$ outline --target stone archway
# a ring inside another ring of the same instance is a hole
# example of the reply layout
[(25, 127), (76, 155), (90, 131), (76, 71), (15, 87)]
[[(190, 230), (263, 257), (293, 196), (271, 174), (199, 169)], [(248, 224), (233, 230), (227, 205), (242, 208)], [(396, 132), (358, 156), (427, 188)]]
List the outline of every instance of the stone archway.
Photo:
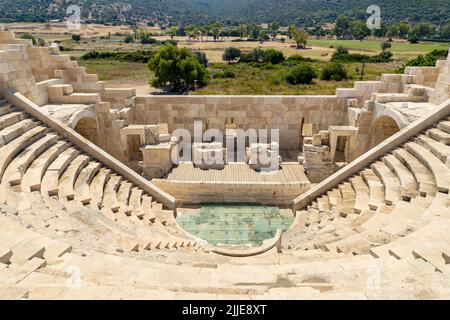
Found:
[(373, 124), (370, 131), (370, 136), (369, 145), (370, 149), (376, 146), (390, 137), (396, 133), (400, 131), (400, 129), (396, 121), (392, 117), (386, 116), (382, 116), (376, 120)]
[(98, 128), (97, 123), (94, 118), (88, 117), (83, 117), (78, 121), (74, 128), (75, 131), (92, 142), (97, 144), (97, 132)]

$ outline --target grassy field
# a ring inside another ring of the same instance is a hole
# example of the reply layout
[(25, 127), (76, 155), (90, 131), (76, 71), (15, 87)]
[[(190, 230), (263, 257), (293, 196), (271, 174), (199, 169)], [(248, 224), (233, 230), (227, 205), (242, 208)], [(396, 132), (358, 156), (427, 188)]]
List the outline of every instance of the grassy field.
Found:
[[(355, 51), (363, 51), (369, 53), (379, 53), (380, 51), (381, 40), (366, 40), (362, 41), (356, 40), (340, 40), (318, 39), (310, 39), (307, 44), (316, 47), (322, 47), (327, 48), (339, 46), (343, 46)], [(393, 52), (395, 58), (402, 58), (414, 56), (432, 51), (436, 49), (449, 49), (450, 43), (425, 42), (416, 44), (411, 44), (405, 41), (393, 41), (392, 48), (388, 49)]]
[[(191, 94), (199, 94), (218, 95), (222, 94), (237, 95), (275, 95), (279, 94), (284, 95), (291, 95), (310, 94), (314, 95), (323, 94), (334, 94), (337, 87), (353, 87), (354, 80), (360, 80), (359, 73), (361, 65), (356, 63), (346, 64), (346, 68), (351, 78), (346, 81), (324, 81), (317, 79), (311, 85), (291, 85), (285, 82), (285, 77), (291, 67), (281, 65), (277, 65), (272, 67), (258, 67), (240, 63), (242, 64), (216, 64), (211, 67), (212, 73), (222, 72), (226, 70), (231, 71), (235, 74), (235, 78), (213, 78), (206, 87)], [(367, 64), (363, 80), (374, 80), (378, 79), (382, 73), (388, 73), (393, 71), (396, 66), (395, 62), (385, 64)], [(311, 64), (320, 71), (327, 63), (319, 61)]]
[(129, 80), (143, 82), (148, 83), (152, 75), (146, 64), (139, 63), (125, 62), (110, 60), (87, 60), (89, 61), (80, 60), (78, 65), (85, 67), (88, 73), (92, 73), (99, 74), (99, 80), (103, 81), (116, 80), (120, 80), (125, 81)]

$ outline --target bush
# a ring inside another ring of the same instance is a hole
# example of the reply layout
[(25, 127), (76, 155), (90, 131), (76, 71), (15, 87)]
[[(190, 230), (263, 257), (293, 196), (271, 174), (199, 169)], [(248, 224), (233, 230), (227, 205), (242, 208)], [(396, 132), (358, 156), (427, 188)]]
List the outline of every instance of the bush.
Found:
[(32, 40), (33, 45), (36, 45), (37, 44), (37, 40), (32, 34), (28, 33), (23, 33), (20, 37), (20, 39), (27, 39)]
[(425, 55), (420, 55), (415, 58), (411, 59), (408, 60), (404, 66), (398, 67), (395, 71), (395, 73), (403, 74), (406, 66), (410, 66), (425, 67), (429, 66), (434, 67), (438, 59), (445, 60), (447, 57), (448, 51), (445, 49), (436, 49), (431, 52)]
[(150, 70), (154, 72), (155, 77), (151, 84), (157, 87), (168, 87), (173, 90), (178, 91), (183, 91), (188, 90), (195, 85), (202, 86), (207, 85), (209, 76), (206, 69), (197, 59), (191, 51), (185, 48), (180, 48), (170, 45), (165, 45), (159, 49), (150, 60), (148, 64)]
[(235, 78), (235, 73), (233, 71), (227, 70), (225, 71), (224, 72), (224, 77), (227, 78)]
[(83, 60), (94, 60), (105, 59), (122, 61), (126, 61), (140, 63), (147, 63), (153, 55), (155, 53), (152, 51), (138, 51), (122, 52), (108, 51), (104, 52), (92, 51), (85, 54), (80, 58)]
[(368, 55), (360, 54), (343, 53), (339, 53), (337, 49), (336, 51), (332, 56), (330, 61), (335, 62), (347, 62), (351, 63), (358, 62), (367, 62), (370, 58)]
[(72, 34), (72, 40), (77, 42), (81, 40), (81, 36), (78, 34)]
[(235, 78), (235, 74), (234, 72), (229, 70), (225, 70), (224, 72), (218, 72), (214, 74), (213, 73), (213, 78)]
[(260, 63), (264, 61), (264, 58), (265, 54), (264, 50), (258, 48), (254, 48), (250, 53), (245, 54), (241, 54), (241, 56), (239, 62), (243, 62), (248, 63), (252, 62), (255, 63)]
[(151, 35), (147, 33), (143, 35), (140, 40), (141, 40), (141, 44), (158, 44), (161, 42), (156, 39), (150, 36)]
[(317, 77), (317, 73), (315, 69), (311, 66), (308, 64), (304, 64), (294, 68), (290, 71), (286, 77), (286, 81), (290, 84), (294, 85), (301, 84), (309, 84)]
[(283, 52), (273, 49), (269, 49), (264, 51), (264, 62), (274, 64), (278, 64), (284, 61), (285, 59)]
[(159, 41), (160, 44), (165, 45), (170, 45), (177, 46), (178, 42), (175, 40), (169, 39), (167, 40)]
[(412, 34), (408, 35), (408, 42), (412, 44), (417, 44), (419, 41), (419, 37), (415, 34)]
[(224, 61), (228, 61), (228, 63), (231, 63), (231, 61), (234, 61), (238, 59), (241, 55), (241, 51), (239, 48), (233, 47), (229, 47), (227, 48), (226, 48), (223, 54), (222, 58)]
[(369, 57), (368, 62), (377, 63), (389, 62), (393, 60), (392, 59), (393, 54), (389, 51), (386, 51), (371, 57)]
[(329, 80), (338, 81), (347, 80), (348, 78), (347, 70), (345, 68), (343, 64), (335, 62), (332, 62), (327, 65), (322, 71), (321, 75), (321, 79), (329, 81)]
[(129, 35), (126, 36), (124, 40), (125, 43), (132, 43), (134, 42), (134, 38), (133, 36), (129, 34)]

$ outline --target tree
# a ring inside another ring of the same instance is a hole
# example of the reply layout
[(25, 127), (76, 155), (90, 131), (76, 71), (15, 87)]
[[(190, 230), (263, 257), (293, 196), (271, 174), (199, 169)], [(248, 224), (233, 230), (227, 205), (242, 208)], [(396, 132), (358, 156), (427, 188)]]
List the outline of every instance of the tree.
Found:
[(307, 32), (302, 28), (298, 29), (296, 28), (291, 31), (292, 35), (297, 47), (297, 49), (304, 48), (306, 47), (307, 41), (309, 38), (309, 36)]
[(412, 44), (417, 44), (419, 41), (419, 37), (414, 33), (412, 33), (408, 35), (408, 42)]
[(247, 26), (242, 24), (240, 26), (239, 24), (238, 31), (241, 39), (245, 38), (247, 34)]
[(262, 29), (259, 31), (258, 40), (261, 44), (262, 43), (265, 41), (270, 39), (268, 35), (268, 31), (263, 29)]
[(77, 42), (81, 40), (81, 36), (78, 34), (72, 34), (72, 40), (77, 41)]
[(151, 84), (157, 87), (168, 87), (171, 89), (179, 92), (188, 90), (196, 85), (203, 86), (208, 83), (209, 76), (206, 69), (189, 49), (185, 48), (180, 48), (170, 45), (164, 45), (158, 49), (154, 55), (150, 60), (148, 64), (150, 70), (154, 72), (155, 77)]
[(445, 39), (450, 39), (450, 24), (448, 24), (443, 26), (442, 25), (440, 32), (440, 38)]
[(349, 30), (350, 32), (353, 37), (354, 38), (361, 41), (370, 34), (370, 30), (367, 27), (366, 22), (365, 22), (361, 20), (355, 20), (351, 22), (350, 21)]
[(205, 67), (209, 66), (208, 65), (208, 60), (205, 53), (201, 51), (194, 51), (194, 54), (199, 62), (200, 63)]
[(169, 31), (170, 36), (172, 40), (173, 40), (176, 35), (177, 35), (178, 29), (177, 27), (173, 26), (172, 26)]
[(126, 36), (124, 40), (125, 43), (130, 44), (128, 43), (133, 43), (134, 41), (134, 37), (130, 34)]
[(233, 61), (237, 60), (241, 55), (241, 51), (239, 48), (233, 47), (230, 47), (226, 48), (223, 54), (222, 58), (224, 61), (228, 61), (228, 63), (231, 63)]
[(280, 26), (277, 22), (274, 22), (269, 25), (269, 32), (272, 37), (272, 41), (274, 41), (278, 34), (278, 33)]
[(339, 40), (339, 38), (344, 38), (348, 37), (350, 28), (350, 20), (347, 16), (341, 15), (339, 16), (338, 16), (336, 20), (336, 24), (334, 30), (335, 34)]
[(296, 26), (292, 24), (290, 26), (289, 24), (288, 31), (288, 38), (291, 39), (293, 38), (293, 33), (295, 29), (296, 31)]
[(411, 30), (411, 26), (406, 22), (400, 22), (395, 25), (398, 33), (398, 37), (402, 39), (407, 39), (408, 35), (409, 34)]
[(431, 36), (434, 34), (436, 28), (435, 27), (433, 24), (425, 22), (420, 22), (422, 23), (418, 23), (413, 29), (413, 32), (417, 37), (422, 38), (426, 37)]
[(261, 27), (258, 25), (253, 23), (247, 26), (248, 28), (248, 34), (251, 40), (257, 40), (259, 38)]
[(381, 49), (383, 53), (385, 53), (387, 49), (392, 47), (392, 45), (390, 41), (385, 40), (381, 42)]
[(222, 24), (218, 22), (215, 22), (210, 25), (210, 31), (213, 37), (215, 43), (219, 38), (220, 34), (220, 33), (223, 26)]

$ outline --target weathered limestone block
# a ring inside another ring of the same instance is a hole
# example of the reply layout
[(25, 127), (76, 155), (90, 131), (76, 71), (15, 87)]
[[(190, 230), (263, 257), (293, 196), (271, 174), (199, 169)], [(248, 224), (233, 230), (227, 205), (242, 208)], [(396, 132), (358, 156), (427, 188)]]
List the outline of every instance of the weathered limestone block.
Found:
[(330, 148), (327, 146), (315, 146), (311, 144), (304, 144), (303, 149), (303, 153), (305, 158), (305, 162), (308, 163), (318, 163), (328, 161), (330, 161)]
[(219, 142), (213, 142), (211, 143), (193, 143), (192, 148), (192, 159), (195, 166), (204, 169), (215, 169), (219, 170), (224, 168), (226, 162), (227, 156), (226, 148), (223, 148), (223, 144)]
[(169, 172), (173, 165), (172, 158), (172, 152), (173, 148), (176, 148), (176, 145), (170, 142), (153, 145), (147, 145), (141, 148), (143, 156), (143, 160), (141, 164), (144, 176), (149, 179), (158, 178), (162, 177)]
[(281, 162), (281, 158), (279, 154), (279, 144), (275, 142), (270, 143), (272, 144), (265, 144), (257, 143), (251, 144), (249, 148), (247, 148), (246, 153), (246, 161), (250, 167), (255, 170), (278, 170)]

